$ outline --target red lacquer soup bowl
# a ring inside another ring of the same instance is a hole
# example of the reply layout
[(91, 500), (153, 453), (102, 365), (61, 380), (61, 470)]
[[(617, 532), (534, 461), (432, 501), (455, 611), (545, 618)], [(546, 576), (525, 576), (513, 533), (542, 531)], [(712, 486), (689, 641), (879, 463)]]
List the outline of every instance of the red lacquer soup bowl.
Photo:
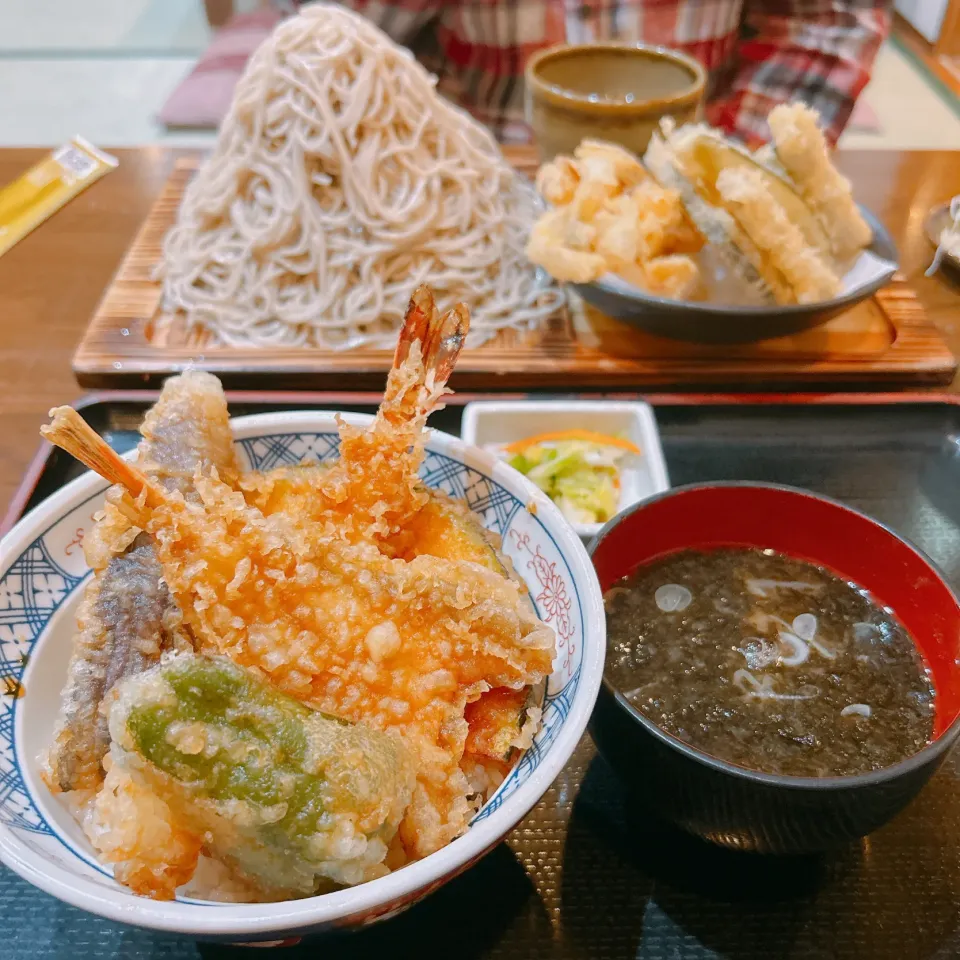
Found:
[(767, 548), (821, 565), (866, 588), (880, 604), (890, 607), (913, 638), (931, 672), (936, 694), (934, 739), (915, 755), (881, 770), (847, 776), (822, 778), (763, 774), (714, 758), (665, 732), (635, 709), (605, 675), (590, 729), (601, 753), (625, 780), (638, 800), (685, 830), (729, 847), (773, 853), (802, 853), (822, 850), (870, 833), (903, 809), (935, 772), (960, 732), (960, 601), (944, 577), (921, 551), (875, 520), (832, 500), (799, 489), (755, 483), (715, 483), (680, 487), (628, 509), (606, 524), (589, 548), (603, 591), (642, 565), (677, 550), (728, 547)]

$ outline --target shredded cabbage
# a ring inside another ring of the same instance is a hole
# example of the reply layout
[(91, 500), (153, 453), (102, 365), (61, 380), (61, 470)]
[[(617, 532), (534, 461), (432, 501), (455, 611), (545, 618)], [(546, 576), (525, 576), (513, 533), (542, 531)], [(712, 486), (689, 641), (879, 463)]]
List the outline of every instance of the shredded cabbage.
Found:
[(555, 502), (568, 521), (575, 523), (594, 523), (607, 521), (617, 512), (620, 492), (619, 462), (629, 451), (608, 445), (581, 440), (559, 440), (548, 442), (535, 442), (509, 457), (509, 464), (529, 478)]

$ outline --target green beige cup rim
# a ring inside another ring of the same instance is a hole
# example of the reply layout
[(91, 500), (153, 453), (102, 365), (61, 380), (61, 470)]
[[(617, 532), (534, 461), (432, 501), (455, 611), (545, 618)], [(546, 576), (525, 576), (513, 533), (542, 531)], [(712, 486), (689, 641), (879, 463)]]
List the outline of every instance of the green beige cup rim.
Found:
[[(680, 51), (663, 46), (638, 43), (608, 42), (579, 44), (559, 44), (538, 52), (530, 58), (525, 69), (525, 80), (530, 94), (555, 105), (576, 111), (636, 116), (655, 114), (698, 102), (702, 96), (706, 81), (706, 70), (696, 59)], [(537, 72), (545, 62), (579, 55), (588, 51), (597, 51), (620, 55), (637, 55), (650, 59), (668, 60), (688, 70), (691, 75), (689, 88), (669, 96), (652, 99), (599, 101), (557, 84), (548, 83)]]

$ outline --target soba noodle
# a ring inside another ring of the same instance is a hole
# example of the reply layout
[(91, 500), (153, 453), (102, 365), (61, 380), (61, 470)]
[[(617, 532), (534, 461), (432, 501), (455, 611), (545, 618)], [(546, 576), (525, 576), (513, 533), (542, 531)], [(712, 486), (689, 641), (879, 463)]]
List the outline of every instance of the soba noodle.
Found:
[(413, 288), (428, 281), (442, 310), (462, 299), (471, 307), (471, 343), (480, 343), (501, 328), (529, 329), (556, 310), (564, 295), (523, 256), (528, 229), (536, 217), (534, 188), (510, 170), (490, 132), (434, 92), (435, 78), (368, 21), (336, 5), (315, 4), (280, 25), (255, 53), (239, 83), (214, 149), (186, 191), (177, 222), (165, 239), (161, 272), (167, 309), (184, 311), (190, 327), (205, 327), (222, 343), (237, 346), (318, 346), (345, 349), (363, 344), (391, 346)]

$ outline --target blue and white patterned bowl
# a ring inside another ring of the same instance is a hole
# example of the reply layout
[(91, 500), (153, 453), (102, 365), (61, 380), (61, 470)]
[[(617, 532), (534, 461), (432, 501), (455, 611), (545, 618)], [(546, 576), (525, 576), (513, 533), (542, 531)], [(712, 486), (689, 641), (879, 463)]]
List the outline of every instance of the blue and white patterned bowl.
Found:
[[(605, 650), (605, 622), (599, 585), (582, 543), (549, 499), (517, 472), (499, 460), (448, 435), (432, 431), (421, 476), (429, 486), (464, 499), (490, 529), (503, 536), (503, 548), (527, 583), (540, 617), (557, 631), (557, 655), (547, 688), (542, 727), (531, 746), (464, 835), (436, 853), (383, 878), (323, 896), (274, 904), (221, 904), (183, 898), (166, 904), (133, 896), (101, 866), (68, 811), (43, 787), (37, 758), (51, 740), (66, 673), (77, 608), (89, 572), (81, 543), (102, 504), (106, 483), (90, 473), (78, 478), (31, 512), (0, 543), (0, 684), (9, 692), (0, 698), (0, 860), (30, 882), (71, 904), (117, 921), (208, 938), (264, 940), (365, 923), (397, 913), (459, 873), (498, 843), (533, 806), (562, 769), (582, 735), (597, 696)], [(333, 413), (301, 412), (250, 416), (232, 421), (235, 439), (243, 463), (254, 469), (336, 457), (339, 439)], [(368, 424), (368, 416), (344, 414), (349, 423)]]

